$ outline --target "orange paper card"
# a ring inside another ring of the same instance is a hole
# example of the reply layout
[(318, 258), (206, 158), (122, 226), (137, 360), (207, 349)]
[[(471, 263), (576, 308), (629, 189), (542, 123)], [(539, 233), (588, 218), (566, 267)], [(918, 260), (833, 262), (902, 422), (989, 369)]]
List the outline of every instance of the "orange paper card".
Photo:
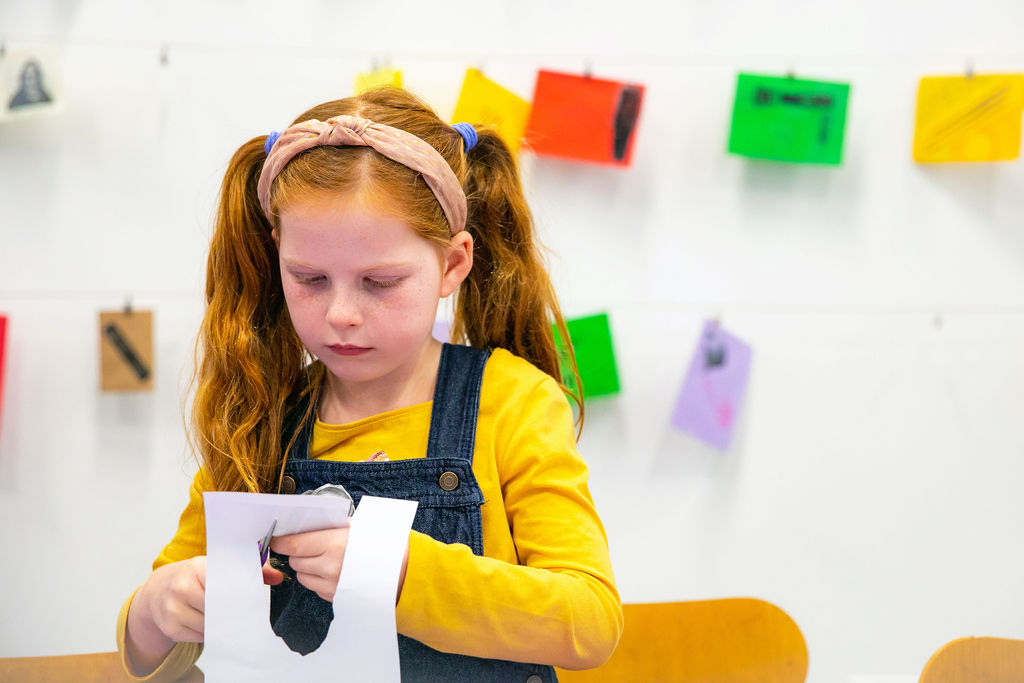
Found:
[(100, 312), (99, 317), (101, 375), (101, 387), (102, 391), (150, 390), (153, 386), (153, 315), (151, 311)]
[(919, 84), (913, 154), (916, 162), (929, 163), (1012, 160), (1018, 158), (1020, 150), (1022, 117), (1024, 110), (1024, 74), (994, 74), (983, 75), (922, 78)]
[(533, 151), (539, 155), (622, 166), (628, 166), (631, 161), (634, 138), (644, 92), (644, 86), (541, 70), (538, 75), (529, 122), (527, 126), (527, 139)]
[(465, 122), (492, 126), (513, 153), (517, 152), (521, 144), (530, 110), (530, 103), (516, 94), (484, 76), (478, 69), (469, 68), (466, 72), (459, 98), (457, 102), (452, 123)]

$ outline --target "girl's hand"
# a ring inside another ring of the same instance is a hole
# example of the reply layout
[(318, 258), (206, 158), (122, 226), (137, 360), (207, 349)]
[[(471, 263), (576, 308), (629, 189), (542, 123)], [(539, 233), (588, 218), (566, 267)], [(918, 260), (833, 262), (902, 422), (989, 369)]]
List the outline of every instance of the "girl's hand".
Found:
[[(273, 537), (271, 541), (271, 549), (278, 553), (289, 556), (289, 564), (296, 574), (296, 578), (303, 586), (315, 592), (323, 599), (329, 602), (333, 602), (349, 536), (349, 528), (328, 529)], [(264, 574), (265, 583), (269, 577), (265, 569)]]
[(127, 618), (126, 649), (137, 675), (143, 675), (156, 669), (177, 642), (202, 642), (204, 638), (204, 615), (206, 556), (198, 556), (161, 567), (150, 574), (133, 598)]
[[(331, 603), (334, 599), (348, 541), (350, 528), (330, 529), (273, 537), (271, 541), (271, 547), (275, 552), (289, 556), (289, 564), (296, 573), (296, 579), (307, 588), (315, 592), (323, 599)], [(396, 604), (402, 592), (409, 558), (409, 550), (406, 546), (399, 578), (396, 599)], [(264, 565), (264, 582), (273, 585), (280, 582), (280, 572)]]
[(129, 613), (128, 626), (131, 633), (134, 615), (137, 624), (144, 620), (152, 623), (165, 637), (173, 642), (203, 642), (206, 562), (205, 555), (192, 558), (160, 567), (149, 576), (136, 595)]

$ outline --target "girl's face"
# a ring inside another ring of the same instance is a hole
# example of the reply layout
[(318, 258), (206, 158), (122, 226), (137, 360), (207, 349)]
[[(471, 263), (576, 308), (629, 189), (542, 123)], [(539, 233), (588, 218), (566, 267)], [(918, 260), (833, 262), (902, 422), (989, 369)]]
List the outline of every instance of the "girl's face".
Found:
[(452, 249), (443, 250), (419, 235), (405, 221), (357, 198), (340, 199), (324, 193), (283, 208), (275, 238), (278, 242), (282, 284), (292, 323), (302, 342), (342, 382), (360, 383), (367, 389), (375, 382), (399, 381), (411, 375), (429, 347), (439, 299), (453, 293), (470, 269), (472, 240), (465, 249), (468, 235), (455, 236)]

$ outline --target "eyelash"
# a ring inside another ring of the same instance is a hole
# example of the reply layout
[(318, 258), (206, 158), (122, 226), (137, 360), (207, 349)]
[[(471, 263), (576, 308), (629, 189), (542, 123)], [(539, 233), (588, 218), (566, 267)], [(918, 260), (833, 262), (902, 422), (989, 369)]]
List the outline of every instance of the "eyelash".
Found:
[(366, 278), (366, 281), (373, 287), (381, 289), (385, 289), (397, 286), (402, 278), (398, 278), (390, 280), (377, 280), (370, 278)]
[[(371, 287), (379, 289), (385, 289), (395, 287), (401, 282), (402, 278), (397, 278), (390, 280), (378, 280), (371, 278), (365, 278), (365, 282)], [(298, 283), (304, 285), (314, 285), (322, 283), (326, 278), (320, 275), (308, 277), (303, 277), (296, 274), (295, 278)]]

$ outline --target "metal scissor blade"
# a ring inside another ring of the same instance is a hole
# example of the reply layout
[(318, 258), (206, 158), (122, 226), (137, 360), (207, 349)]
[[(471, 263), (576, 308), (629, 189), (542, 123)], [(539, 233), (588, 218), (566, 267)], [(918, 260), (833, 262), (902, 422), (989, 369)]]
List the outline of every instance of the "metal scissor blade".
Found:
[(278, 520), (275, 518), (269, 528), (263, 539), (258, 542), (260, 555), (261, 566), (266, 562), (269, 556), (270, 548), (270, 542), (273, 536), (276, 526)]

